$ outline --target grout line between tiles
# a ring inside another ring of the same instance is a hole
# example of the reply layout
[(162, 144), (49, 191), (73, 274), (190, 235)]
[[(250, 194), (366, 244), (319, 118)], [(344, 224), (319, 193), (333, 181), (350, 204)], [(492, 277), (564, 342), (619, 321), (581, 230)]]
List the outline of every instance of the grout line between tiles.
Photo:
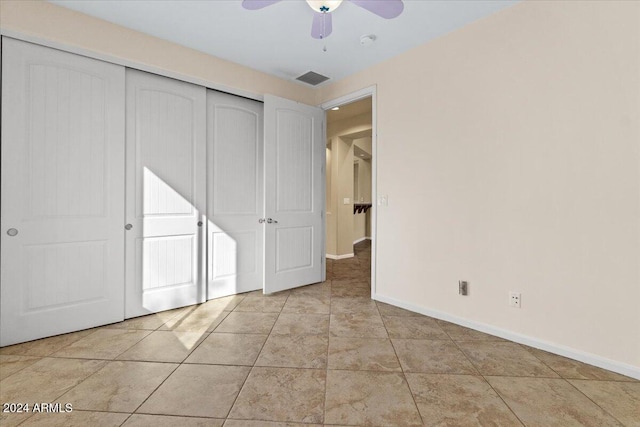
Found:
[[(254, 370), (256, 364), (276, 324), (282, 313), (282, 308), (272, 325), (269, 332), (260, 349), (254, 361), (237, 394), (233, 402), (230, 406), (225, 416), (225, 420), (228, 418), (236, 404), (238, 399), (244, 388), (249, 378)], [(291, 294), (288, 294), (282, 307), (283, 309)]]
[(132, 414), (136, 413), (146, 402), (167, 380), (167, 379), (171, 377), (182, 364), (180, 363), (181, 364), (176, 364), (176, 367), (162, 380), (154, 390), (149, 393), (145, 399), (132, 411)]
[[(55, 402), (64, 397), (65, 395), (91, 377), (106, 367), (108, 361), (106, 361), (105, 365), (98, 369), (81, 380), (76, 384), (71, 387), (67, 390), (63, 392), (55, 398), (48, 400), (51, 402)], [(17, 424), (20, 425), (24, 423), (28, 420), (32, 418), (36, 413), (31, 412), (29, 416)], [(96, 360), (94, 359), (82, 359), (85, 360)], [(102, 360), (97, 360), (100, 361)]]
[[(331, 336), (330, 332), (331, 328), (331, 315), (330, 313), (328, 318), (327, 337), (327, 354), (325, 370), (324, 392), (323, 409), (322, 413), (323, 415), (322, 421), (325, 422), (326, 418), (327, 406), (326, 408), (328, 393), (328, 383), (329, 361), (330, 354)], [(332, 296), (331, 296), (333, 284), (333, 279), (329, 279), (330, 293), (330, 303), (329, 312), (331, 313), (332, 300)]]
[(596, 402), (585, 393), (583, 392), (578, 388), (570, 381), (568, 379), (562, 378), (565, 382), (566, 382), (577, 391), (584, 396), (590, 401), (604, 412), (620, 423), (620, 425), (624, 426), (624, 423), (623, 423), (612, 413), (607, 410)]
[[(91, 328), (80, 331), (72, 332), (70, 334), (94, 329), (92, 332), (66, 344), (61, 347), (56, 349), (45, 355), (38, 356), (34, 356), (25, 354), (15, 354), (18, 355), (37, 357), (41, 357), (42, 358), (46, 357), (50, 357), (54, 354), (64, 349), (80, 340), (90, 336), (96, 332), (102, 327), (98, 327), (94, 328)], [(42, 340), (45, 340), (65, 335), (68, 334), (62, 334), (51, 337), (47, 337), (32, 341), (28, 341), (27, 343), (15, 344), (18, 345), (32, 343)]]
[(4, 355), (4, 356), (25, 357), (33, 357), (37, 359), (32, 363), (19, 369), (18, 370), (13, 372), (0, 380), (0, 381), (4, 381), (12, 376), (36, 363), (42, 359), (47, 356), (33, 356), (13, 355)]
[(463, 350), (459, 345), (458, 342), (452, 340), (454, 344), (463, 355), (474, 368), (477, 372), (479, 377), (481, 377), (484, 382), (488, 384), (488, 385), (514, 416), (523, 426), (527, 425), (520, 419), (516, 413), (513, 408), (511, 408), (502, 396), (485, 377), (480, 371), (479, 367), (476, 366), (471, 359)]
[[(405, 373), (404, 367), (398, 355), (395, 347), (383, 319), (383, 324), (386, 331), (397, 361), (399, 365), (401, 370), (401, 374), (408, 388), (413, 402), (417, 412), (423, 425), (425, 424), (425, 421), (417, 403), (413, 390), (412, 390)], [(380, 313), (376, 303), (376, 308), (378, 309), (379, 315)]]
[(484, 375), (480, 375), (482, 379), (486, 382), (493, 391), (511, 412), (518, 420), (523, 426), (527, 426), (526, 425), (523, 420), (519, 417), (515, 410), (509, 405), (503, 397), (493, 386), (486, 378)]
[(128, 421), (133, 415), (131, 412), (120, 425), (119, 427), (121, 427), (127, 423)]

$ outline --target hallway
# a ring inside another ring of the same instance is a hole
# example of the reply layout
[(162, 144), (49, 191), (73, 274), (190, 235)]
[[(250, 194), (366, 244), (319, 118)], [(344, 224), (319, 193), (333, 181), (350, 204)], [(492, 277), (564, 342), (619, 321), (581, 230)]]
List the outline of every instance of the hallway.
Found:
[(267, 296), (254, 292), (210, 301), (199, 305), (143, 317), (107, 326), (0, 349), (0, 400), (4, 403), (60, 402), (72, 404), (73, 413), (2, 414), (2, 426), (51, 426), (257, 426), (328, 425), (636, 425), (640, 416), (640, 381), (441, 321), (370, 300), (370, 244), (367, 240), (357, 245), (354, 258), (337, 261), (327, 260), (327, 282)]

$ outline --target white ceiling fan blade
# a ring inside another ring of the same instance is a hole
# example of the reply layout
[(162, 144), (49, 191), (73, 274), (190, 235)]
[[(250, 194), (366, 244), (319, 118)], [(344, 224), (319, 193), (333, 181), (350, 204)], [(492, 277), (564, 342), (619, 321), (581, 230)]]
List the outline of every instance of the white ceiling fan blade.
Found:
[(280, 2), (282, 0), (243, 0), (242, 5), (245, 9), (252, 10), (258, 10), (276, 3)]
[(391, 19), (400, 15), (404, 8), (403, 0), (349, 0), (354, 4), (367, 10), (385, 19)]

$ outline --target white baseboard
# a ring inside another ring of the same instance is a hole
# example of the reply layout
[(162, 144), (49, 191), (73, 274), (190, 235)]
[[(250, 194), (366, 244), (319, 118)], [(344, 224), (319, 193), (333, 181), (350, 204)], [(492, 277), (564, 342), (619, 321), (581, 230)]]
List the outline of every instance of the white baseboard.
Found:
[(349, 253), (351, 254), (336, 255), (330, 254), (326, 254), (326, 258), (336, 260), (345, 259), (354, 257), (354, 253)]
[(360, 238), (354, 241), (353, 243), (354, 245), (361, 242), (365, 240), (371, 240), (371, 237), (369, 237), (365, 236), (365, 237)]
[(485, 324), (465, 319), (452, 315), (401, 301), (388, 297), (374, 293), (371, 297), (375, 300), (386, 303), (411, 311), (453, 323), (495, 336), (549, 352), (605, 369), (640, 380), (640, 367), (631, 365), (567, 347), (542, 340)]

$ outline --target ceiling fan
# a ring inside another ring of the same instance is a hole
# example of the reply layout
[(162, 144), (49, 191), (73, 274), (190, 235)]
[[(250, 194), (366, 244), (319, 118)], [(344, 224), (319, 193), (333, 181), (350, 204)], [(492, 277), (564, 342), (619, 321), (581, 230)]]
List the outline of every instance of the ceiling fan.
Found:
[[(314, 14), (311, 33), (312, 37), (318, 39), (323, 39), (329, 36), (332, 31), (332, 24), (331, 13), (335, 10), (342, 4), (343, 0), (306, 0), (307, 4), (314, 10)], [(403, 0), (346, 0), (379, 16), (386, 19), (391, 19), (400, 15), (404, 8)], [(243, 0), (242, 5), (245, 9), (254, 10), (261, 9), (283, 0)]]

